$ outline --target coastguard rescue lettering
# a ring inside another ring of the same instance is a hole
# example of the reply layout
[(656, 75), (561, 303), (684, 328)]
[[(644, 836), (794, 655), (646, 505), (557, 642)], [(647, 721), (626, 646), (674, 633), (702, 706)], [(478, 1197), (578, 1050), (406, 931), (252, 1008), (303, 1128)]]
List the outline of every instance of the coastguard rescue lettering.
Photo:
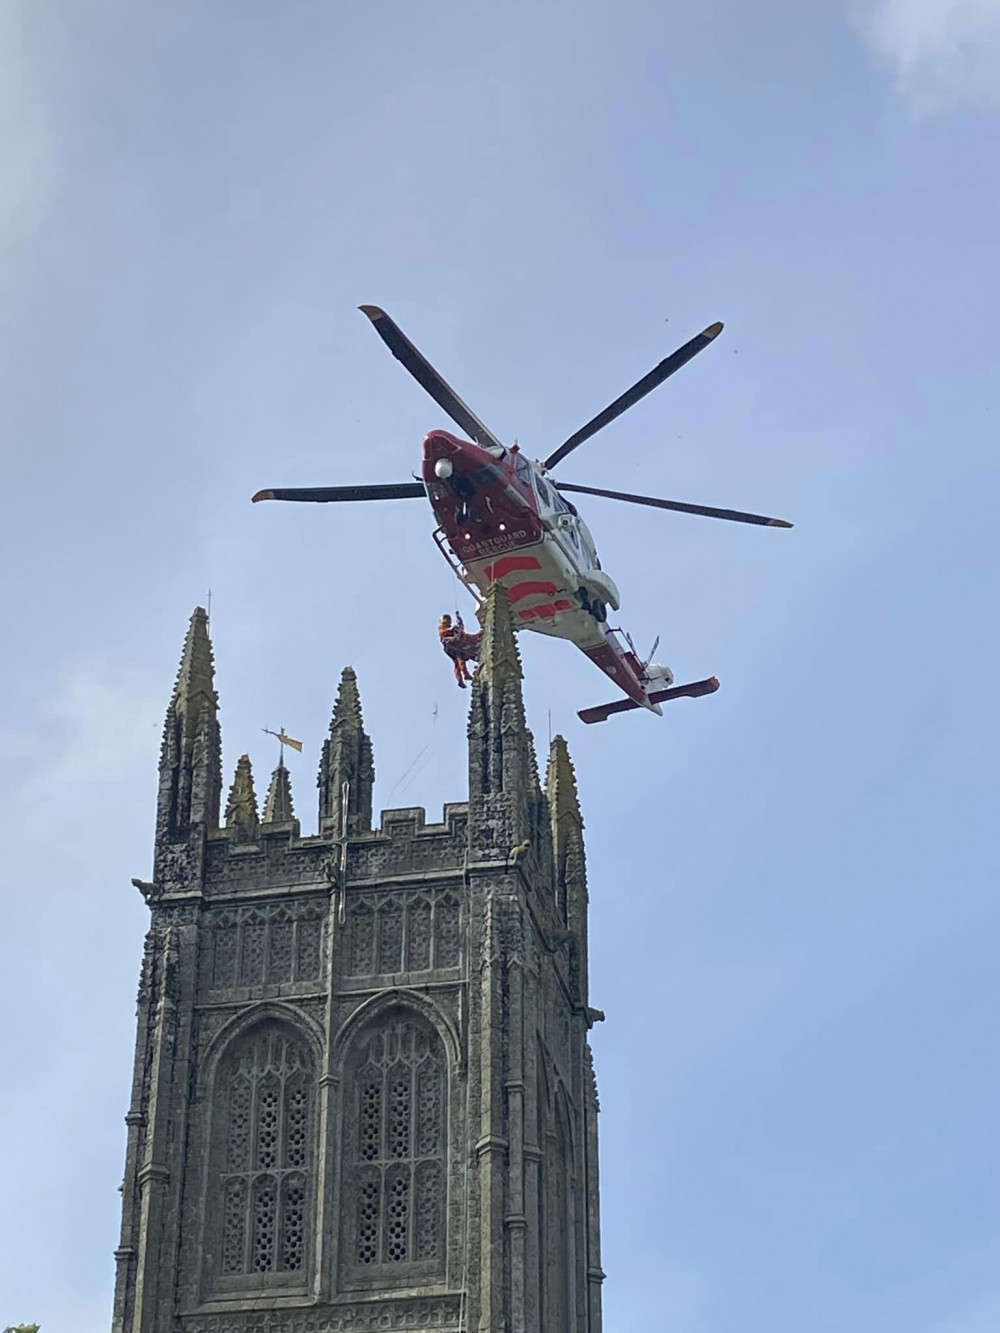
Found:
[(519, 530), (496, 538), (486, 539), (481, 541), (459, 546), (458, 555), (464, 562), (473, 559), (482, 558), (510, 550), (525, 542), (529, 538), (526, 530)]

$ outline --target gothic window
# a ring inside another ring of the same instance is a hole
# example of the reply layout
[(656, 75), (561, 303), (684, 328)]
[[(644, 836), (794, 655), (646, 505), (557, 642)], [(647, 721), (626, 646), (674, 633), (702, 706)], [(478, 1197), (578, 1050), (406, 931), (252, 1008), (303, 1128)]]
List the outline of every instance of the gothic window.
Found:
[(349, 1058), (345, 1091), (352, 1130), (345, 1145), (344, 1260), (348, 1279), (405, 1285), (438, 1279), (443, 1271), (445, 1252), (445, 1200), (447, 1145), (445, 1055), (439, 1038), (424, 1021), (404, 1010), (395, 1010), (386, 1020), (363, 1034)]
[(221, 1066), (218, 1105), (220, 1120), (215, 1157), (221, 1233), (216, 1276), (224, 1281), (251, 1278), (283, 1284), (305, 1279), (312, 1174), (314, 1170), (313, 1087), (309, 1062), (301, 1045), (274, 1024), (253, 1032)]

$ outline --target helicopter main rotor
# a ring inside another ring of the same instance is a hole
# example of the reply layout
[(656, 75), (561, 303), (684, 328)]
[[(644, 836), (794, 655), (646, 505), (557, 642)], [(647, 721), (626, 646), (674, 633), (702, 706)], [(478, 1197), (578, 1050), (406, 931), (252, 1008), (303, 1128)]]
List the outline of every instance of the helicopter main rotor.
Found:
[[(371, 305), (363, 305), (359, 308), (368, 318), (385, 345), (429, 395), (468, 436), (482, 447), (504, 449), (501, 440), (479, 419), (382, 308)], [(578, 447), (643, 398), (713, 342), (725, 326), (716, 321), (679, 348), (561, 444), (540, 466), (547, 472)], [(269, 489), (256, 492), (252, 501), (275, 500), (325, 503), (332, 502), (351, 502), (423, 497), (427, 492), (421, 482), (380, 485)], [(585, 494), (655, 508), (749, 524), (789, 528), (793, 525), (785, 520), (745, 512), (552, 481), (557, 490)]]

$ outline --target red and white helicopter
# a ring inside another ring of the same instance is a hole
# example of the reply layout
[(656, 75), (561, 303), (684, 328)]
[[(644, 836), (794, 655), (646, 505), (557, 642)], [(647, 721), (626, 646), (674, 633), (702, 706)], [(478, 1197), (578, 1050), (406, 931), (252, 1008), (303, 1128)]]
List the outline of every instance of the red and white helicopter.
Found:
[(675, 687), (670, 669), (639, 657), (629, 636), (607, 626), (608, 609), (619, 610), (619, 590), (600, 564), (590, 531), (565, 493), (588, 494), (662, 509), (772, 527), (792, 527), (782, 519), (553, 481), (548, 474), (571, 452), (646, 395), (708, 345), (723, 331), (721, 322), (711, 325), (667, 358), (540, 462), (528, 460), (516, 444), (506, 447), (465, 404), (380, 307), (360, 307), (393, 354), (470, 439), (462, 439), (440, 429), (424, 437), (422, 480), (397, 484), (261, 490), (252, 498), (322, 503), (428, 497), (437, 522), (434, 539), (458, 577), (479, 602), (494, 581), (506, 586), (517, 627), (570, 640), (619, 686), (626, 698), (578, 713), (584, 722), (604, 721), (612, 714), (642, 707), (661, 714), (660, 704), (674, 698), (712, 693), (719, 687), (716, 677)]

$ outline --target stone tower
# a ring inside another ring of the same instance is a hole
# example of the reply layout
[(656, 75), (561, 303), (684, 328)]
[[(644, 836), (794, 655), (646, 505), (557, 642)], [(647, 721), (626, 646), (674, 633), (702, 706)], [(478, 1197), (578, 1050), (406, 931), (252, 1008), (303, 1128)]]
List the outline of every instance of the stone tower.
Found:
[(372, 829), (373, 760), (353, 670), (344, 671), (319, 772), (319, 834), (304, 837), (294, 815), (288, 770), (278, 764), (260, 813), (249, 758), (240, 758), (220, 826), (222, 779), (213, 660), (204, 610), (193, 615), (165, 727), (161, 759), (153, 881), (134, 881), (152, 910), (142, 966), (113, 1324), (114, 1333), (334, 1333), (389, 1329), (506, 1333), (601, 1333), (596, 1087), (587, 1032), (597, 1014), (587, 996), (587, 892), (581, 818), (573, 769), (562, 737), (554, 740), (543, 789), (524, 715), (520, 665), (506, 593), (498, 585), (487, 600), (482, 664), (470, 696), (468, 801), (446, 806), (441, 824), (427, 824), (422, 808), (386, 811)]

